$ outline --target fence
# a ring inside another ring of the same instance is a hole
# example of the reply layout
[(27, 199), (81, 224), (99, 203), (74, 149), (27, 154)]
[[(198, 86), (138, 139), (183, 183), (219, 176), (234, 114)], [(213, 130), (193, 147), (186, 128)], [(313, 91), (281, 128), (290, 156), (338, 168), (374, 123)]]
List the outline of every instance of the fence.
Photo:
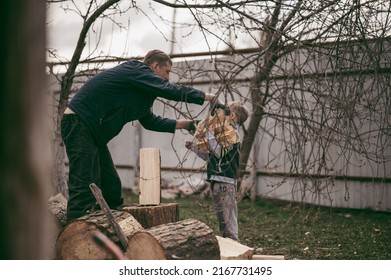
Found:
[[(260, 197), (302, 202), (334, 207), (359, 208), (369, 208), (382, 211), (391, 211), (390, 170), (389, 158), (391, 154), (389, 146), (384, 148), (384, 162), (365, 164), (356, 154), (349, 159), (350, 169), (346, 168), (347, 160), (338, 157), (338, 147), (334, 145), (329, 146), (327, 161), (333, 162), (334, 167), (344, 173), (332, 172), (325, 174), (317, 172), (292, 172), (292, 163), (285, 161), (288, 151), (282, 151), (280, 142), (271, 140), (268, 134), (283, 134), (282, 130), (277, 128), (278, 124), (265, 119), (261, 124), (262, 128), (254, 144), (244, 184), (251, 184), (253, 194)], [(183, 181), (195, 188), (206, 180), (205, 163), (187, 150), (184, 145), (185, 141), (193, 141), (193, 136), (184, 131), (178, 131), (174, 134), (153, 132), (143, 129), (137, 121), (126, 125), (121, 133), (108, 144), (124, 187), (132, 189), (137, 192), (138, 179), (139, 149), (147, 147), (159, 148), (161, 153), (162, 184), (167, 184), (176, 181)], [(272, 74), (275, 87), (285, 88), (296, 78), (288, 69), (300, 68), (300, 79), (320, 76), (322, 83), (318, 85), (325, 88), (352, 87), (357, 75), (367, 75), (364, 84), (371, 84), (372, 88), (380, 88), (389, 82), (391, 54), (389, 41), (385, 40), (382, 44), (382, 56), (380, 56), (378, 69), (362, 69), (363, 63), (357, 64), (360, 59), (362, 63), (366, 58), (358, 52), (351, 52), (353, 56), (344, 56), (343, 60), (338, 60), (335, 54), (335, 46), (324, 45), (318, 56), (312, 57), (304, 49), (292, 54), (290, 59), (281, 60), (275, 69), (279, 69)], [(172, 80), (181, 83), (189, 83), (204, 91), (213, 92), (221, 88), (221, 73), (229, 73), (229, 67), (255, 51), (250, 50), (237, 55), (217, 54), (224, 63), (218, 64), (208, 58), (196, 59), (175, 62)], [(171, 118), (180, 118), (179, 111), (191, 117), (200, 119), (208, 115), (208, 106), (174, 104), (176, 111), (165, 102), (157, 101), (154, 106), (154, 113)], [(234, 83), (237, 91), (229, 94), (228, 98), (245, 101), (250, 109), (248, 86), (254, 69), (248, 68), (235, 78)], [(336, 84), (336, 80), (323, 78), (326, 76), (331, 77), (343, 74), (347, 79), (344, 85)], [(387, 114), (386, 104), (380, 104), (380, 110)], [(362, 130), (369, 129), (371, 122), (361, 127)], [(305, 156), (309, 149), (301, 148)], [(270, 154), (277, 155), (271, 160)], [(278, 109), (271, 106), (269, 110)], [(374, 82), (379, 86), (373, 87)]]

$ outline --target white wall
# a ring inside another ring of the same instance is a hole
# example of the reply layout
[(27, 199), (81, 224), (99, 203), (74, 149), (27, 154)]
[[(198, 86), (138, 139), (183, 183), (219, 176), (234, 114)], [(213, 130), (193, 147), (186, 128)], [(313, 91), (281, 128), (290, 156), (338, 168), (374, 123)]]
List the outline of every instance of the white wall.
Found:
[[(372, 177), (380, 178), (389, 176), (390, 162), (376, 164), (364, 161), (359, 155), (354, 155), (349, 159), (353, 165), (348, 169), (344, 169), (347, 160), (338, 157), (339, 150), (337, 146), (331, 144), (328, 152), (329, 160), (333, 162), (336, 174), (328, 174), (331, 178), (314, 181), (306, 179), (299, 180), (295, 177), (289, 176), (290, 164), (286, 159), (287, 151), (282, 151), (280, 145), (275, 140), (271, 146), (271, 138), (265, 133), (260, 133), (256, 143), (258, 149), (253, 151), (254, 157), (249, 160), (256, 162), (258, 175), (255, 181), (250, 183), (256, 187), (256, 192), (259, 196), (285, 200), (312, 203), (326, 206), (356, 208), (370, 208), (383, 211), (391, 211), (391, 183), (374, 183), (364, 181)], [(174, 134), (148, 131), (140, 127), (137, 121), (125, 126), (122, 132), (108, 144), (121, 178), (124, 188), (131, 188), (137, 191), (137, 172), (134, 168), (138, 163), (138, 153), (140, 148), (152, 147), (160, 149), (161, 157), (162, 180), (166, 183), (175, 180), (187, 180), (191, 179), (194, 184), (205, 179), (203, 169), (205, 163), (187, 150), (183, 145), (186, 140), (193, 141), (193, 137), (185, 131), (178, 131)], [(213, 80), (218, 78), (215, 74), (213, 64), (208, 59), (175, 64), (172, 80), (183, 82), (191, 80), (193, 82), (206, 82), (195, 87), (208, 92), (213, 92), (219, 87), (213, 84)], [(188, 106), (176, 104), (176, 108), (180, 111), (186, 112), (194, 118), (201, 119), (207, 116), (209, 107), (205, 104), (201, 106), (191, 104)], [(181, 118), (176, 112), (159, 101), (155, 101), (154, 110), (156, 114), (172, 118)], [(306, 66), (307, 71), (326, 70), (331, 66), (320, 58), (315, 58), (312, 62)], [(265, 119), (261, 124), (263, 130), (275, 133), (281, 133), (274, 123)], [(241, 97), (237, 95), (233, 98), (239, 100), (248, 94), (248, 89), (244, 86), (239, 89)], [(210, 74), (199, 75), (197, 71), (200, 67), (204, 70), (210, 69)], [(249, 70), (241, 74), (242, 78), (251, 77), (253, 71)], [(296, 62), (305, 60), (305, 53), (299, 52)], [(287, 69), (292, 68), (292, 61), (280, 64)], [(387, 146), (384, 151), (385, 155), (391, 153), (391, 147)], [(342, 180), (333, 178), (338, 175), (349, 176)], [(275, 167), (269, 164), (271, 156), (275, 156), (274, 163)], [(286, 173), (280, 176), (267, 176), (271, 173)], [(363, 131), (373, 124), (369, 123), (362, 126)], [(182, 70), (190, 65), (192, 70)], [(222, 71), (231, 71), (222, 67)], [(236, 56), (228, 59), (237, 60)], [(247, 103), (247, 107), (251, 109), (251, 105)], [(272, 110), (279, 108), (268, 108)]]

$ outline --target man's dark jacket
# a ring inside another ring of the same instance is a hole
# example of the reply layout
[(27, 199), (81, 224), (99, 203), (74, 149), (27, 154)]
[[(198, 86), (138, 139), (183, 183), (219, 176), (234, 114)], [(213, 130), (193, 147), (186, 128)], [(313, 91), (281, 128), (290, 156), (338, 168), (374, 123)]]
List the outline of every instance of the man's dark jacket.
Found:
[(107, 143), (120, 132), (125, 124), (134, 120), (138, 120), (144, 128), (155, 131), (162, 132), (175, 132), (176, 120), (161, 117), (156, 115), (152, 111), (152, 107), (154, 100), (159, 97), (171, 100), (203, 105), (205, 97), (205, 92), (196, 89), (175, 84), (159, 77), (148, 66), (141, 62), (136, 60), (130, 60), (111, 69), (103, 71), (88, 81), (82, 86), (67, 106), (74, 111), (90, 129), (95, 137), (98, 143), (102, 145)]

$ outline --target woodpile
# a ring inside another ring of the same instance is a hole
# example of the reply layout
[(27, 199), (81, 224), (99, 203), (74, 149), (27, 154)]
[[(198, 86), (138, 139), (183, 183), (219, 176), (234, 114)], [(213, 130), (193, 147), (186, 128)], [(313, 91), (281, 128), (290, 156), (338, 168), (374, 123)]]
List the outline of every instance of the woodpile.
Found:
[(115, 259), (111, 253), (96, 244), (93, 237), (95, 233), (101, 233), (109, 239), (121, 249), (127, 259), (138, 260), (200, 260), (204, 259), (211, 260), (284, 260), (284, 255), (256, 255), (254, 249), (231, 239), (218, 236), (205, 224), (195, 219), (189, 219), (163, 224), (145, 229), (131, 214), (125, 211), (112, 211), (114, 217), (128, 238), (128, 244), (126, 248), (122, 248), (118, 238), (109, 223), (103, 211), (98, 211), (82, 217), (67, 224), (59, 234), (56, 242), (54, 258), (62, 260), (106, 260)]
[[(91, 184), (91, 189), (103, 209), (86, 215), (65, 224), (66, 219), (63, 215), (66, 210), (66, 203), (53, 203), (54, 199), (50, 199), (50, 204), (61, 207), (50, 206), (51, 213), (63, 222), (56, 223), (62, 230), (56, 229), (52, 234), (58, 234), (55, 244), (55, 253), (53, 258), (64, 260), (106, 260), (116, 258), (112, 253), (96, 242), (96, 235), (104, 236), (122, 250), (125, 257), (129, 259), (153, 259), (157, 260), (172, 259), (220, 259), (220, 249), (217, 239), (212, 230), (205, 224), (197, 220), (191, 219), (179, 221), (179, 208), (177, 203), (162, 204), (158, 205), (124, 207), (120, 212), (109, 209), (96, 185)], [(123, 246), (119, 236), (124, 234), (127, 241), (127, 246)], [(116, 224), (121, 230), (119, 234)], [(111, 215), (106, 215), (108, 210)]]
[[(197, 220), (191, 219), (170, 223), (163, 224), (146, 229), (130, 214), (124, 211), (112, 211), (116, 221), (124, 232), (128, 239), (128, 243), (127, 248), (122, 248), (125, 256), (129, 259), (145, 260), (150, 259), (156, 260), (173, 259), (183, 259), (187, 260), (204, 259), (220, 259), (220, 248), (216, 237), (211, 229), (205, 224)], [(59, 235), (56, 244), (56, 259), (69, 260), (104, 260), (113, 259), (112, 255), (96, 244), (93, 237), (94, 233), (99, 232), (106, 236), (119, 247), (121, 247), (119, 240), (103, 212), (104, 211), (97, 211), (79, 218), (67, 224)]]
[[(253, 249), (230, 239), (218, 236), (205, 224), (195, 219), (179, 220), (179, 208), (176, 203), (166, 205), (152, 206), (138, 206), (126, 207), (121, 211), (111, 211), (116, 221), (123, 231), (128, 239), (128, 245), (124, 249), (103, 211), (94, 212), (79, 218), (67, 224), (58, 223), (52, 234), (57, 236), (50, 259), (97, 260), (115, 259), (112, 254), (94, 242), (94, 234), (101, 233), (109, 239), (121, 249), (127, 259), (139, 259), (170, 260), (183, 259), (187, 260), (204, 259), (214, 259), (231, 260), (235, 259), (246, 260), (283, 260), (285, 256), (255, 255)], [(55, 210), (61, 216), (63, 212)]]
[[(216, 236), (211, 228), (200, 221), (193, 219), (179, 220), (179, 207), (177, 203), (160, 204), (161, 193), (160, 183), (160, 153), (154, 149), (144, 149), (142, 155), (143, 163), (140, 164), (143, 170), (140, 180), (143, 181), (140, 193), (140, 204), (123, 208), (119, 211), (110, 209), (105, 200), (99, 187), (94, 184), (89, 185), (92, 192), (102, 210), (90, 213), (70, 222), (66, 222), (66, 199), (60, 195), (49, 200), (49, 209), (53, 217), (53, 221), (51, 229), (53, 246), (50, 258), (65, 260), (97, 260), (120, 259), (143, 260), (209, 260), (232, 259), (254, 259), (254, 250), (233, 240)], [(198, 193), (207, 189), (199, 188)]]

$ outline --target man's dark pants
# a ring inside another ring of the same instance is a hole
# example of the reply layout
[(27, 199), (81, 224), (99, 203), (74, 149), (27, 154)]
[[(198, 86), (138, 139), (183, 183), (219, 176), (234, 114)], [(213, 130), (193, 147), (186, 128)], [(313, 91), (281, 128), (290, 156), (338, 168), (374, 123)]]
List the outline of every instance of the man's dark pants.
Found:
[(62, 139), (66, 147), (66, 151), (69, 162), (69, 178), (68, 182), (69, 198), (67, 208), (68, 222), (84, 215), (89, 211), (93, 210), (96, 205), (96, 200), (89, 187), (90, 183), (95, 183), (100, 188), (105, 199), (110, 208), (114, 209), (123, 203), (121, 188), (121, 181), (115, 167), (111, 156), (107, 146), (99, 146), (87, 126), (80, 119), (76, 114), (65, 114), (62, 119), (61, 128)]

